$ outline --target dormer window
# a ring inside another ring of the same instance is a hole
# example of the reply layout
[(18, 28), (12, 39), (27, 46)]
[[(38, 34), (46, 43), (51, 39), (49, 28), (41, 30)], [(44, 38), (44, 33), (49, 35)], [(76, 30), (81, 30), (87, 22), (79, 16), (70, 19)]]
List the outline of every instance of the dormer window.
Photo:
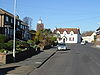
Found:
[(74, 33), (75, 32), (71, 31), (70, 34), (73, 35)]
[(58, 32), (57, 30), (57, 34), (60, 34), (59, 30)]
[(68, 32), (64, 31), (63, 34), (66, 35), (67, 33)]

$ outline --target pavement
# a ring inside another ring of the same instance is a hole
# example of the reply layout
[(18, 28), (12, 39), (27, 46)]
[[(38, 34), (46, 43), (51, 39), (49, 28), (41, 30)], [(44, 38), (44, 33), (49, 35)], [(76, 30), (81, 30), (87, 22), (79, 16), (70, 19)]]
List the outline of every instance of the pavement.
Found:
[(57, 49), (55, 48), (50, 48), (52, 49), (44, 50), (45, 51), (38, 53), (40, 54), (35, 55), (30, 58), (27, 58), (26, 60), (14, 63), (2, 65), (0, 67), (0, 75), (28, 75), (34, 70), (37, 68), (41, 67), (48, 59), (56, 53)]

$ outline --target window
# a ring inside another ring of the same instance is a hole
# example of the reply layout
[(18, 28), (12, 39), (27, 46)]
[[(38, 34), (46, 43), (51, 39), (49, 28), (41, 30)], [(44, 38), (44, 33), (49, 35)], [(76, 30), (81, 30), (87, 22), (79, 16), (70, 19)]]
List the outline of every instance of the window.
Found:
[(100, 41), (100, 38), (99, 38), (97, 39), (96, 40), (96, 41)]
[(11, 23), (13, 23), (13, 19), (11, 17)]
[(26, 30), (26, 25), (25, 28)]
[(69, 40), (70, 41), (74, 41), (74, 37), (70, 37)]
[(23, 28), (22, 24), (21, 26), (20, 24), (20, 28)]
[(69, 41), (71, 41), (71, 38), (69, 38)]
[(60, 34), (59, 30), (58, 32), (57, 30), (57, 34)]
[(73, 35), (74, 33), (75, 32), (71, 31), (70, 34)]
[(17, 21), (18, 25), (20, 25), (20, 23), (21, 22)]
[(64, 31), (63, 34), (66, 35), (67, 33), (68, 32)]
[(22, 25), (23, 30), (24, 29), (24, 25)]
[(8, 23), (9, 20), (8, 16), (6, 16), (6, 20)]
[(63, 39), (61, 38), (59, 38), (59, 41)]
[(19, 31), (19, 28), (16, 28), (17, 31)]
[(73, 40), (74, 42), (74, 38), (73, 36)]

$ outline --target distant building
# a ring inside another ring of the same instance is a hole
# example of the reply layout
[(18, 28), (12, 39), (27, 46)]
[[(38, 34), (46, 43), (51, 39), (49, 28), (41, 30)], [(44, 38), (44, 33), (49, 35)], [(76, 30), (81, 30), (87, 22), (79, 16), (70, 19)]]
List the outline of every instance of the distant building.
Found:
[(80, 29), (78, 28), (61, 28), (54, 30), (55, 35), (56, 33), (58, 43), (77, 43), (81, 42), (81, 40)]
[(96, 30), (96, 35), (97, 33), (96, 38), (95, 46), (100, 48), (100, 27)]
[(37, 31), (45, 29), (44, 28), (44, 24), (42, 22), (41, 18), (40, 18), (37, 24), (37, 30), (36, 28)]
[(100, 35), (100, 27), (96, 30), (96, 34), (99, 35)]
[(96, 44), (95, 42), (96, 47), (99, 47), (100, 49), (100, 35), (97, 35), (96, 38)]
[(85, 35), (82, 35), (83, 42), (84, 41), (88, 41), (86, 42), (92, 43), (95, 39), (96, 33), (91, 31), (92, 32), (87, 32), (83, 34)]
[[(13, 35), (14, 23), (14, 15), (0, 8), (0, 34), (4, 34), (8, 39), (13, 39)], [(16, 38), (19, 39), (24, 40), (28, 40), (29, 39), (29, 35), (28, 30), (29, 32), (29, 26), (23, 22), (23, 21), (19, 19), (19, 16), (16, 16)]]

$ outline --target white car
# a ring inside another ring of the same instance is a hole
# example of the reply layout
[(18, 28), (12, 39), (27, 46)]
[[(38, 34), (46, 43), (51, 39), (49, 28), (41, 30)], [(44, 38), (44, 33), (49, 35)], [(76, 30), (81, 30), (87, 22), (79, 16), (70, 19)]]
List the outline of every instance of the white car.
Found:
[(60, 50), (67, 50), (67, 47), (65, 43), (60, 43), (57, 45), (57, 49)]
[(86, 41), (83, 41), (80, 43), (85, 45), (86, 43)]

